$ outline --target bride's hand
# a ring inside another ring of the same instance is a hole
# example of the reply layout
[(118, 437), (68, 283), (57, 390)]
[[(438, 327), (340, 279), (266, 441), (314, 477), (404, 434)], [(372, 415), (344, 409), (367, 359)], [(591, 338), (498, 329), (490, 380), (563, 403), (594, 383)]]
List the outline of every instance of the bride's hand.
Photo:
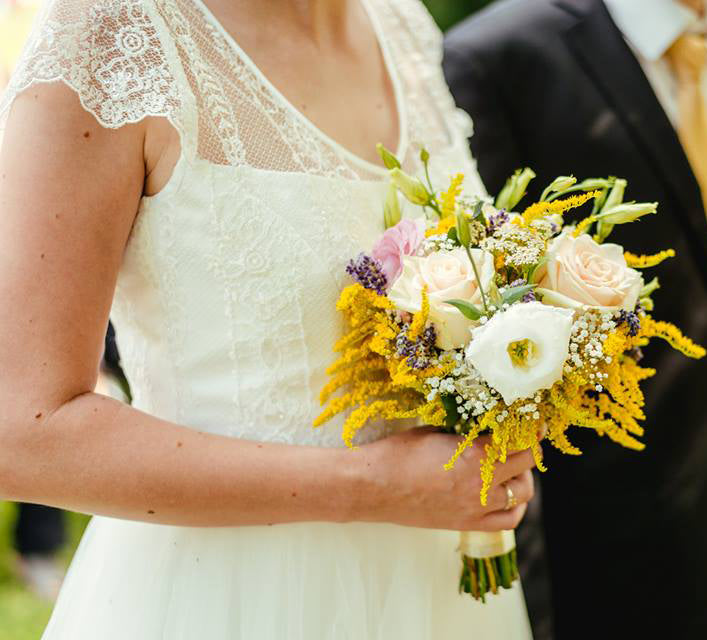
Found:
[[(444, 434), (432, 428), (419, 428), (403, 432), (360, 448), (359, 452), (365, 460), (364, 465), (372, 486), (368, 490), (374, 512), (371, 519), (413, 526), (455, 530), (495, 531), (514, 528), (519, 524), (534, 493), (532, 469), (535, 465), (531, 453), (527, 451), (511, 454), (504, 464), (497, 464), (487, 506), (482, 505), (479, 498), (481, 489), (480, 464), (488, 438), (480, 437), (459, 459), (452, 470), (445, 471), (443, 466), (452, 456), (460, 440), (458, 436)], [(508, 496), (505, 485), (509, 485), (518, 505), (505, 511)]]

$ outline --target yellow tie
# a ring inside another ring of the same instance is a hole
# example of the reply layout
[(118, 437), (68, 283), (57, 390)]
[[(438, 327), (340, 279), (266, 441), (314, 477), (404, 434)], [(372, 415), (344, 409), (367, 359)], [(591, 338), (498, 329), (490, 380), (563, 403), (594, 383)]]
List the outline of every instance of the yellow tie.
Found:
[(704, 36), (696, 34), (683, 34), (665, 54), (674, 69), (678, 83), (678, 95), (679, 111), (678, 134), (693, 171), (701, 189), (704, 207), (707, 213), (707, 105), (701, 89), (701, 80), (707, 58), (707, 44)]

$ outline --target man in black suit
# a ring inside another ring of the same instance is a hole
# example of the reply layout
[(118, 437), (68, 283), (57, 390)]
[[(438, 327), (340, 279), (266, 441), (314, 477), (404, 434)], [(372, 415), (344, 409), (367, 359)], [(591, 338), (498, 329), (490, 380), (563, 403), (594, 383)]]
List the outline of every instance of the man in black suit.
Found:
[[(497, 193), (512, 170), (527, 165), (539, 174), (529, 196), (533, 197), (556, 176), (573, 174), (581, 178), (614, 175), (628, 179), (627, 199), (660, 202), (659, 214), (617, 228), (611, 238), (635, 253), (654, 253), (670, 246), (678, 255), (654, 270), (663, 285), (654, 297), (659, 318), (674, 322), (696, 341), (707, 345), (707, 176), (704, 172), (707, 147), (694, 144), (707, 130), (699, 128), (696, 98), (700, 81), (704, 92), (705, 75), (700, 68), (689, 86), (674, 54), (687, 32), (696, 53), (705, 51), (701, 0), (502, 0), (453, 29), (446, 41), (445, 70), (455, 99), (476, 121), (471, 147), (490, 193)], [(569, 436), (586, 454), (579, 459), (546, 450), (547, 474), (542, 474), (543, 518), (551, 584), (556, 638), (560, 640), (644, 638), (707, 639), (707, 359), (695, 363), (660, 343), (646, 350), (644, 365), (658, 368), (658, 376), (646, 382), (646, 451), (633, 452), (577, 428)]]

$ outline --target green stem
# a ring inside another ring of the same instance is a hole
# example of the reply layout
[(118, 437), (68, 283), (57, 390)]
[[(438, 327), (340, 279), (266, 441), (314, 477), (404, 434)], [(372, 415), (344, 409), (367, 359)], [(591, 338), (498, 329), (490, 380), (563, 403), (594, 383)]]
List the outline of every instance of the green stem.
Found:
[(479, 559), (474, 558), (473, 561), (475, 564), (476, 569), (479, 580), (479, 584), (480, 598), (482, 602), (485, 602), (485, 595), (488, 591), (488, 583), (486, 577), (486, 573), (483, 561)]
[(479, 582), (475, 567), (473, 560), (469, 558), (465, 558), (465, 562), (468, 568), (470, 575), (470, 587), (472, 596), (476, 599), (480, 598)]
[(501, 583), (503, 587), (507, 589), (511, 587), (512, 580), (512, 576), (511, 563), (508, 554), (501, 555), (497, 558), (499, 566), (501, 578)]
[(435, 192), (434, 188), (433, 187), (429, 173), (428, 166), (428, 162), (425, 162), (424, 165), (425, 174), (430, 193), (434, 194)]
[(466, 556), (462, 556), (462, 570), (460, 578), (459, 591), (470, 594), (474, 599), (485, 602), (487, 593), (497, 593), (502, 589), (512, 589), (513, 582), (518, 579), (517, 554), (515, 549), (507, 553), (499, 556), (488, 558), (473, 558)]
[(441, 210), (439, 206), (433, 198), (427, 205), (435, 211), (440, 219), (442, 218), (442, 214)]
[(480, 291), (482, 300), (483, 307), (488, 315), (489, 311), (486, 299), (479, 273), (477, 267), (470, 250), (468, 246), (465, 246), (465, 249), (472, 266), (475, 276), (479, 291)]

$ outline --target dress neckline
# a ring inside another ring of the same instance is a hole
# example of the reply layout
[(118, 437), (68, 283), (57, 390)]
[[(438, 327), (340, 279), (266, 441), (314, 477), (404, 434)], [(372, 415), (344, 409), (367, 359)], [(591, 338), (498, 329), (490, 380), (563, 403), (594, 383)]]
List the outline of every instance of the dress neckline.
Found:
[[(192, 0), (207, 22), (211, 24), (223, 37), (236, 55), (279, 102), (296, 118), (336, 151), (353, 163), (358, 165), (367, 171), (387, 176), (388, 171), (384, 166), (373, 163), (350, 150), (325, 132), (306, 116), (277, 88), (219, 20), (203, 0)], [(404, 158), (408, 143), (407, 128), (407, 114), (403, 97), (402, 84), (382, 27), (375, 11), (370, 5), (369, 0), (359, 0), (370, 22), (383, 58), (385, 70), (393, 87), (396, 113), (398, 125), (398, 142), (396, 152), (397, 158)]]

